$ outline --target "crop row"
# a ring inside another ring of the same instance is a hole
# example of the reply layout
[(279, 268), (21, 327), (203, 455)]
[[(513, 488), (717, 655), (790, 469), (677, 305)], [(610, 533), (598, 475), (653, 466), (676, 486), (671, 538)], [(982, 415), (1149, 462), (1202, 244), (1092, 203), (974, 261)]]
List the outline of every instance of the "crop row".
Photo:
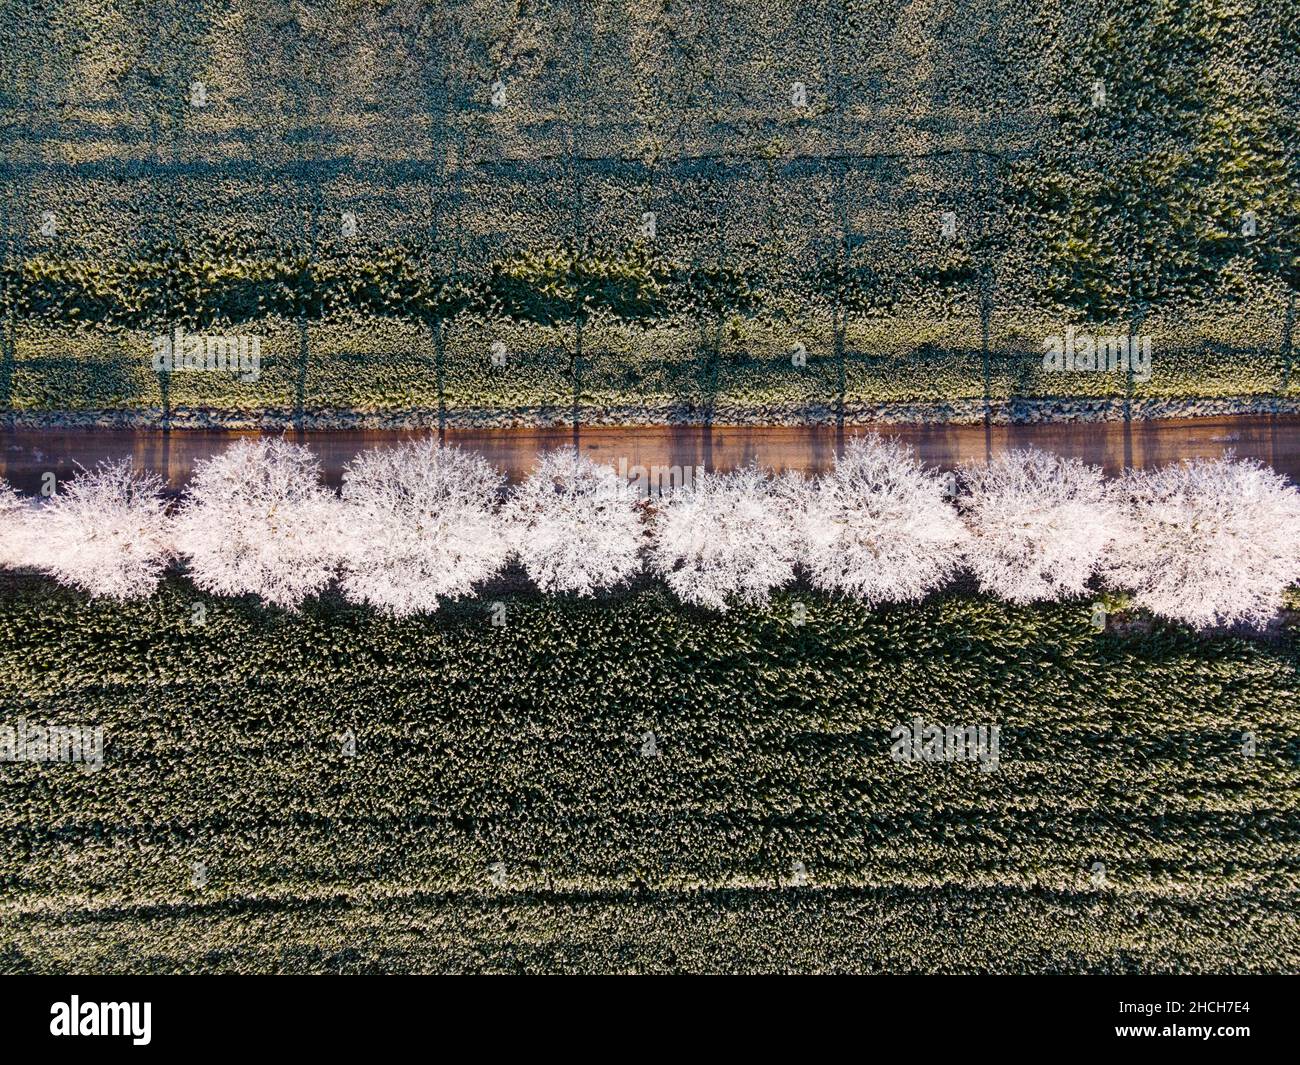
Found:
[[(1083, 397), (1143, 400), (1213, 397), (1295, 396), (1300, 384), (1284, 349), (1283, 317), (1240, 312), (1218, 317), (1148, 323), (1141, 332), (1151, 340), (1150, 375), (1044, 368), (1044, 338), (1065, 332), (1063, 319), (994, 317), (986, 353), (978, 317), (937, 321), (903, 316), (847, 324), (842, 333), (815, 315), (779, 320), (728, 320), (717, 330), (679, 319), (649, 328), (594, 318), (581, 329), (466, 319), (432, 328), (393, 319), (341, 319), (306, 324), (269, 318), (234, 326), (189, 327), (185, 335), (220, 335), (259, 344), (256, 373), (154, 370), (154, 340), (173, 337), (175, 328), (78, 332), (23, 324), (14, 327), (0, 367), (0, 402), (17, 413), (114, 412), (123, 416), (152, 412), (154, 422), (199, 411), (243, 423), (353, 410), (403, 418), (420, 411), (457, 421), (496, 413), (506, 417), (601, 423), (624, 412), (629, 420), (711, 419), (718, 424), (768, 417), (835, 417), (842, 408), (849, 420), (871, 419), (877, 404), (974, 405), (1018, 398)], [(1093, 332), (1126, 335), (1126, 326), (1111, 324)]]

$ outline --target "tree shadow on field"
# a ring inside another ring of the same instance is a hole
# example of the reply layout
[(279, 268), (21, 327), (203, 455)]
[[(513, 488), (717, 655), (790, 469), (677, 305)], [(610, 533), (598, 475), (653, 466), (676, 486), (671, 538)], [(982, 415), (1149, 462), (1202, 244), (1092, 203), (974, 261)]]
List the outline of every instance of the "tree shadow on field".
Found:
[[(41, 385), (42, 406), (52, 409), (92, 410), (138, 406), (140, 398), (140, 374), (147, 366), (128, 356), (122, 344), (113, 342), (109, 351), (99, 358), (89, 359), (66, 356), (43, 357), (25, 361), (24, 367)], [(6, 403), (12, 396), (6, 395)]]

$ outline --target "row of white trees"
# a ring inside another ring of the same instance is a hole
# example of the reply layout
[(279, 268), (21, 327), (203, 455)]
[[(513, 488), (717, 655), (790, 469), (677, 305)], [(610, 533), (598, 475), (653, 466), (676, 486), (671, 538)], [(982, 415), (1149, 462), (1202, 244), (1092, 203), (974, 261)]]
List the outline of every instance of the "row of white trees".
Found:
[(198, 588), (224, 595), (256, 595), (268, 604), (292, 608), (337, 580), (345, 597), (400, 616), (437, 610), (440, 601), (466, 596), (517, 558), (538, 589), (585, 596), (626, 583), (646, 565), (684, 601), (720, 611), (738, 603), (759, 603), (802, 572), (814, 587), (874, 604), (918, 600), (968, 568), (985, 591), (1017, 603), (1084, 594), (1095, 579), (1158, 614), (1198, 626), (1265, 622), (1277, 612), (1287, 586), (1300, 580), (1300, 493), (1276, 472), (1251, 461), (1195, 461), (1106, 480), (1098, 468), (1038, 450), (1014, 451), (948, 476), (927, 468), (902, 444), (871, 435), (852, 442), (832, 470), (821, 477), (771, 476), (753, 467), (698, 476), (692, 483), (652, 501), (637, 495), (617, 473), (568, 448), (546, 453), (530, 476), (510, 492), (501, 473), (479, 456), (428, 440), (362, 453), (346, 468), (341, 495), (323, 485), (319, 464), (309, 449), (281, 439), (242, 440), (197, 466), (183, 501), (170, 513), (159, 478), (123, 462), (84, 471), (47, 501), (29, 500), (0, 483), (0, 565), (38, 569), (93, 595), (125, 599), (151, 594), (170, 563), (179, 559)]

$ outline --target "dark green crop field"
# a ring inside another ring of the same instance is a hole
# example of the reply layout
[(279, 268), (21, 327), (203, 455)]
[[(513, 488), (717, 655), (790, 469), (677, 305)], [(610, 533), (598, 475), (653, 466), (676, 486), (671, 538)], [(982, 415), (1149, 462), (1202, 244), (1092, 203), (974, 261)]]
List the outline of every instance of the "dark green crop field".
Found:
[[(1196, 636), (1175, 627), (1095, 632), (1086, 601), (1023, 609), (958, 594), (883, 612), (807, 594), (782, 596), (767, 609), (696, 616), (651, 586), (597, 603), (502, 594), (503, 616), (478, 600), (425, 620), (400, 623), (325, 600), (296, 617), (200, 596), (179, 579), (144, 604), (107, 606), (22, 578), (0, 600), (0, 721), (103, 727), (104, 765), (0, 763), (0, 971), (1300, 971), (1300, 645), (1290, 629), (1273, 641)], [(890, 730), (917, 717), (939, 724), (997, 724), (1001, 758), (990, 772), (970, 762), (901, 763), (890, 758)]]
[[(18, 2), (0, 9), (0, 340), (0, 410), (29, 419), (95, 411), (156, 421), (196, 410), (226, 420), (424, 412), (650, 420), (861, 412), (879, 404), (979, 402), (1070, 397), (1300, 399), (1292, 364), (1300, 254), (1299, 6), (1292, 0), (1030, 0), (945, 4), (874, 0), (720, 0), (714, 3), (560, 0), (336, 0), (332, 3)], [(262, 337), (265, 360), (259, 379), (154, 370), (149, 341), (175, 329)], [(1044, 341), (1070, 325), (1151, 338), (1151, 374), (1043, 372)]]

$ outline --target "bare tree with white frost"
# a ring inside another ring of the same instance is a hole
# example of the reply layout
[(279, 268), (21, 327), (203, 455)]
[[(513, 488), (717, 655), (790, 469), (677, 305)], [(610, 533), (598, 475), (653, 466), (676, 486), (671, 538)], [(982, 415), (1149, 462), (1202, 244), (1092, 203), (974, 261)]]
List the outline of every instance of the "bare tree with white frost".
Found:
[(831, 471), (811, 482), (797, 514), (802, 561), (815, 588), (851, 594), (872, 605), (885, 602), (918, 600), (950, 579), (961, 566), (967, 535), (954, 508), (948, 503), (949, 485), (942, 476), (925, 468), (910, 447), (872, 434), (852, 440)]
[(1278, 473), (1255, 461), (1196, 459), (1157, 469), (1129, 471), (1115, 486), (1121, 514), (1117, 537), (1105, 570), (1113, 587), (1132, 592), (1136, 603), (1157, 614), (1200, 628), (1244, 622), (1261, 626), (1278, 612), (1286, 586), (1300, 580), (1300, 492)]
[(0, 479), (0, 567), (13, 568), (23, 568), (35, 565), (34, 551), (35, 541), (33, 526), (37, 506), (34, 500), (23, 496), (10, 486), (7, 481)]
[(652, 521), (651, 566), (682, 601), (724, 612), (733, 603), (762, 604), (768, 600), (772, 589), (793, 581), (797, 544), (791, 508), (795, 481), (788, 478), (779, 482), (752, 466), (725, 473), (707, 472), (661, 499)]
[(279, 438), (237, 441), (216, 456), (196, 464), (184, 505), (176, 519), (176, 544), (197, 587), (221, 595), (258, 595), (266, 604), (294, 609), (307, 597), (324, 589), (335, 575), (340, 553), (339, 498), (321, 483), (319, 462), (309, 449)]
[(130, 458), (102, 464), (91, 471), (83, 470), (33, 513), (30, 526), (35, 539), (29, 550), (34, 564), (60, 582), (93, 595), (122, 600), (149, 596), (156, 588), (174, 552), (162, 477), (135, 469)]
[(612, 467), (597, 464), (570, 446), (545, 453), (532, 473), (518, 486), (506, 508), (514, 549), (530, 578), (543, 592), (569, 592), (584, 596), (628, 582), (640, 569), (644, 533), (638, 499)]
[(509, 537), (497, 514), (506, 478), (482, 457), (429, 439), (361, 453), (346, 469), (343, 479), (344, 520), (342, 589), (347, 598), (399, 616), (436, 611), (440, 600), (463, 597), (503, 568), (510, 554)]
[(982, 590), (1017, 604), (1084, 593), (1115, 532), (1114, 506), (1101, 468), (1033, 448), (1002, 453), (985, 465), (968, 465), (960, 472), (964, 491), (959, 505), (971, 538), (966, 558)]

